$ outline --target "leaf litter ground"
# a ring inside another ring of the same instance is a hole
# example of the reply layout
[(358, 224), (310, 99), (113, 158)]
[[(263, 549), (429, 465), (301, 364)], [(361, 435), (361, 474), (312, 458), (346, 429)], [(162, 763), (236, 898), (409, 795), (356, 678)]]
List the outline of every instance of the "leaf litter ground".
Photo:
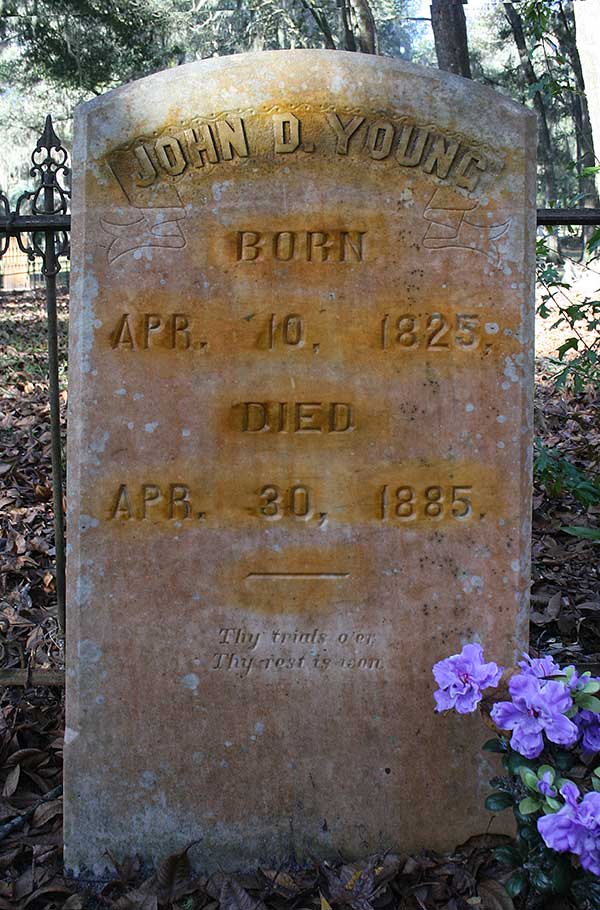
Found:
[[(0, 688), (0, 909), (75, 910), (82, 907), (147, 910), (173, 906), (189, 910), (394, 910), (425, 908), (508, 910), (514, 906), (502, 884), (505, 870), (492, 859), (491, 849), (507, 841), (502, 835), (481, 834), (445, 856), (427, 851), (411, 857), (389, 854), (367, 857), (362, 863), (315, 864), (311, 869), (260, 869), (251, 875), (194, 877), (190, 861), (195, 847), (165, 859), (153, 876), (145, 875), (139, 857), (109, 857), (115, 869), (114, 879), (86, 892), (62, 875), (62, 801), (59, 788), (62, 780), (63, 692), (59, 687), (29, 688)], [(56, 620), (49, 419), (44, 298), (41, 291), (3, 296), (0, 311), (0, 394), (4, 405), (0, 419), (0, 668), (61, 670), (64, 656)], [(592, 541), (570, 536), (560, 529), (575, 525), (596, 528), (600, 525), (600, 504), (582, 504), (573, 483), (550, 495), (545, 484), (534, 489), (531, 652), (552, 653), (558, 662), (575, 662), (600, 673), (600, 595), (599, 546)], [(597, 393), (570, 394), (553, 388), (549, 360), (543, 356), (538, 359), (536, 383), (536, 424), (539, 441), (597, 483), (600, 478), (600, 402)], [(67, 295), (58, 295), (63, 427), (65, 432), (67, 353)], [(561, 339), (545, 337), (543, 322), (538, 346), (544, 355)]]

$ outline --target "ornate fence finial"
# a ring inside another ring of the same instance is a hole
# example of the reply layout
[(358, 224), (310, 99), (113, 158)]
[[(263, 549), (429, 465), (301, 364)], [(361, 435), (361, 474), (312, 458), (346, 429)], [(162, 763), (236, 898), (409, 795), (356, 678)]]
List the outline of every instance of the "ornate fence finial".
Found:
[[(68, 153), (55, 131), (51, 115), (47, 114), (44, 129), (31, 156), (32, 166), (29, 173), (39, 184), (31, 191), (26, 191), (18, 198), (15, 211), (17, 217), (25, 215), (69, 215), (70, 191), (69, 184), (70, 170), (67, 165)], [(18, 245), (31, 262), (38, 256), (42, 259), (42, 271), (44, 275), (55, 274), (60, 270), (59, 256), (69, 256), (69, 233), (65, 230), (34, 231), (29, 234), (17, 234)]]
[(47, 114), (44, 129), (38, 140), (36, 147), (37, 150), (45, 149), (49, 151), (53, 148), (58, 150), (62, 148), (61, 142), (54, 129), (51, 114)]

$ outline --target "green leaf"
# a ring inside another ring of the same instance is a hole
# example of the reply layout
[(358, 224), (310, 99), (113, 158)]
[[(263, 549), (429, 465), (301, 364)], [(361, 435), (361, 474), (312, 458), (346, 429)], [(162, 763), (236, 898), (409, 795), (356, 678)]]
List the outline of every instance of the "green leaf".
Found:
[(573, 754), (561, 749), (557, 749), (554, 754), (555, 756), (555, 762), (558, 768), (562, 771), (569, 771), (575, 762), (575, 758)]
[(518, 753), (511, 750), (506, 765), (511, 774), (515, 775), (519, 774), (522, 767), (534, 769), (536, 768), (536, 763), (529, 759), (527, 759)]
[(586, 906), (593, 910), (600, 910), (600, 882), (596, 883), (588, 879), (575, 880), (572, 885), (572, 891), (573, 895), (578, 902), (577, 906)]
[(592, 785), (593, 789), (597, 792), (600, 792), (600, 778), (596, 777), (592, 777)]
[(592, 774), (600, 778), (600, 766), (599, 766), (593, 770)]
[(552, 870), (550, 877), (553, 890), (559, 894), (563, 895), (567, 894), (570, 889), (573, 876), (570, 861), (566, 861), (563, 857), (557, 861)]
[(545, 764), (539, 767), (537, 773), (538, 779), (542, 780), (545, 774), (549, 774), (550, 776), (551, 783), (554, 783), (555, 777), (556, 776), (555, 769), (551, 765)]
[(553, 890), (553, 885), (552, 881), (548, 875), (540, 869), (534, 869), (531, 873), (531, 882), (534, 888), (539, 892), (548, 892)]
[(494, 753), (503, 753), (506, 751), (506, 747), (503, 743), (499, 738), (494, 738), (485, 742), (481, 750)]
[(511, 794), (499, 791), (489, 795), (486, 799), (484, 804), (486, 809), (492, 812), (498, 812), (508, 808), (514, 805), (514, 800)]
[(576, 700), (579, 707), (596, 713), (600, 713), (600, 699), (592, 695), (583, 694), (578, 696)]
[(525, 846), (528, 851), (531, 849), (531, 845), (535, 844), (539, 845), (539, 834), (533, 820), (528, 817), (524, 817), (525, 821), (520, 821), (517, 832), (517, 840)]
[(564, 805), (558, 800), (552, 797), (546, 797), (545, 802), (550, 809), (555, 812), (559, 811)]
[[(589, 252), (594, 252), (600, 244), (600, 228), (596, 228), (592, 236), (588, 242), (587, 247)], [(543, 243), (543, 237), (542, 240)]]
[(527, 876), (525, 872), (520, 870), (511, 875), (505, 883), (506, 890), (511, 897), (517, 897), (524, 889), (527, 883)]
[(537, 788), (538, 786), (538, 777), (531, 769), (524, 766), (519, 767), (519, 774), (524, 785), (529, 789), (535, 792), (538, 792)]
[(594, 694), (600, 691), (600, 682), (595, 681), (591, 681), (585, 685), (581, 691), (585, 694)]
[(600, 541), (600, 528), (591, 528), (575, 526), (565, 526), (560, 528), (560, 530), (570, 535), (594, 541)]
[(523, 815), (529, 815), (538, 812), (541, 806), (539, 801), (531, 797), (526, 797), (520, 801), (518, 806), (519, 812)]
[(577, 338), (571, 337), (566, 342), (559, 346), (557, 350), (560, 361), (563, 359), (565, 354), (570, 350), (574, 350), (577, 351), (579, 342)]
[(515, 868), (521, 865), (522, 859), (520, 852), (514, 846), (502, 846), (493, 850), (493, 856), (496, 861), (510, 868)]

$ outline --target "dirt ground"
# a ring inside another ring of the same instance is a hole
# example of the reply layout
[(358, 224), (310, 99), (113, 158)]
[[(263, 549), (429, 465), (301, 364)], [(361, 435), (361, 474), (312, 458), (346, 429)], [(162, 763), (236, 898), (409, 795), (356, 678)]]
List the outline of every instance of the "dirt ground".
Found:
[[(536, 358), (546, 359), (555, 356), (559, 346), (565, 342), (571, 333), (565, 323), (561, 325), (554, 325), (560, 316), (560, 306), (569, 306), (572, 302), (581, 300), (586, 297), (600, 300), (600, 263), (593, 263), (589, 266), (585, 267), (573, 261), (569, 260), (566, 265), (564, 281), (572, 287), (556, 291), (556, 302), (549, 307), (551, 314), (549, 318), (543, 319), (538, 317), (536, 321), (535, 342)], [(594, 341), (598, 334), (581, 327), (582, 338), (590, 344)], [(538, 308), (542, 301), (543, 289), (538, 286), (536, 296), (536, 303)]]

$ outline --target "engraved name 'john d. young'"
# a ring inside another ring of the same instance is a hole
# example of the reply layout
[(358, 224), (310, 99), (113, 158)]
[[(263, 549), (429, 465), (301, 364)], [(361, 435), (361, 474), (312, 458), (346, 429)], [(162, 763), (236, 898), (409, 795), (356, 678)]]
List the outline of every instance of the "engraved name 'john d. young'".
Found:
[(192, 117), (183, 123), (166, 126), (159, 136), (135, 138), (126, 148), (114, 150), (109, 160), (114, 173), (121, 182), (125, 172), (135, 188), (149, 187), (160, 181), (180, 178), (185, 172), (208, 173), (218, 166), (259, 158), (301, 156), (355, 157), (374, 162), (393, 161), (402, 168), (416, 169), (466, 191), (474, 191), (485, 173), (497, 173), (502, 165), (494, 149), (483, 148), (477, 141), (429, 124), (420, 124), (409, 118), (378, 112), (346, 112), (338, 110), (311, 110), (309, 105), (301, 105), (302, 109), (259, 111), (240, 114), (227, 112), (211, 117)]

